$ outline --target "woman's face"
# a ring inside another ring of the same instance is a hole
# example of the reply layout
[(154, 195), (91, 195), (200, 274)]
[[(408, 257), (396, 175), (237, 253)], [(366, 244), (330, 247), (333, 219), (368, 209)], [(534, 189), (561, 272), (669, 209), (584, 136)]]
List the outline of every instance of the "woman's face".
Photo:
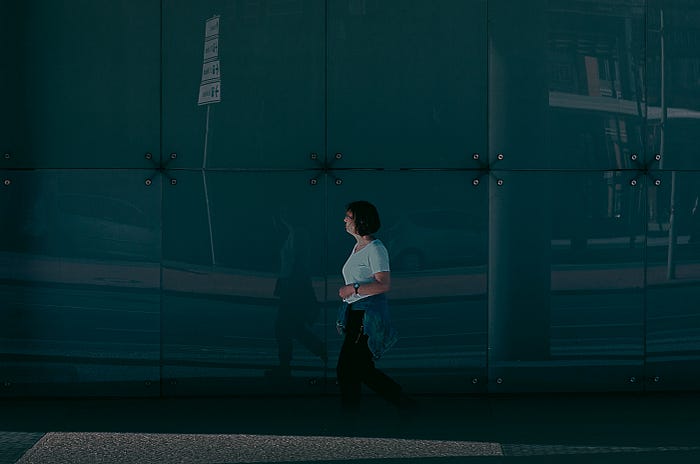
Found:
[(354, 220), (354, 214), (350, 211), (346, 211), (344, 222), (345, 222), (345, 228), (348, 233), (352, 235), (356, 235), (358, 233), (357, 232)]

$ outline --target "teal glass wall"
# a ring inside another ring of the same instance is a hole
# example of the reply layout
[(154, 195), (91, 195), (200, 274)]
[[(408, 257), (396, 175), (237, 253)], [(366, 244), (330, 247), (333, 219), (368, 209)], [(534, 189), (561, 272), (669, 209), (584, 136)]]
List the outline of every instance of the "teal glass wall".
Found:
[(389, 249), (392, 269), (391, 313), (401, 340), (377, 365), (411, 392), (445, 394), (480, 392), (682, 390), (699, 388), (700, 297), (700, 156), (696, 124), (700, 121), (700, 3), (693, 0), (447, 0), (431, 1), (377, 0), (118, 0), (29, 1), (0, 3), (0, 59), (10, 71), (0, 75), (0, 207), (5, 219), (0, 234), (0, 396), (304, 394), (337, 393), (335, 367), (342, 340), (334, 330), (342, 266), (354, 243), (342, 226), (346, 203), (363, 198), (377, 204), (384, 225), (377, 235)]
[(160, 378), (160, 258), (161, 228), (160, 224), (161, 194), (160, 181), (156, 179), (149, 187), (145, 185), (143, 173), (136, 170), (60, 170), (3, 171), (2, 211), (13, 221), (3, 221), (1, 259), (2, 310), (0, 320), (2, 394), (13, 396), (38, 395), (157, 395)]

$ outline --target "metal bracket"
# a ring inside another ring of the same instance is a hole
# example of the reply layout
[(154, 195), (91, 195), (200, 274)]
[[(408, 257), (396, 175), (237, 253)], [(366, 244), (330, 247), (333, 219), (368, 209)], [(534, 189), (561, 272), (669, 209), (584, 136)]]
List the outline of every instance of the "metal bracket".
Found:
[(153, 157), (153, 156), (150, 152), (145, 154), (145, 159), (151, 162), (152, 166), (153, 164), (154, 171), (145, 181), (145, 186), (151, 186), (155, 175), (159, 174), (168, 179), (171, 185), (175, 186), (178, 180), (172, 177), (168, 173), (168, 167), (171, 162), (177, 159), (177, 153), (172, 152), (166, 160), (160, 159), (157, 162)]
[(343, 154), (339, 152), (334, 155), (333, 159), (329, 161), (327, 158), (321, 159), (317, 153), (310, 153), (310, 159), (315, 162), (317, 166), (314, 170), (318, 171), (318, 174), (309, 181), (312, 186), (318, 185), (321, 176), (326, 175), (333, 179), (334, 183), (339, 186), (343, 184), (343, 180), (335, 175), (333, 171), (334, 170), (333, 166), (334, 162), (343, 158)]
[[(486, 163), (483, 162), (479, 153), (474, 153), (471, 158), (476, 161), (479, 166), (478, 170), (478, 174), (472, 181), (472, 185), (476, 187), (476, 186), (480, 185), (482, 178), (487, 175), (492, 175), (493, 166), (494, 166), (504, 159), (504, 155), (501, 153), (497, 154), (496, 159), (493, 163), (486, 162)], [(501, 179), (497, 178), (496, 181), (498, 186), (502, 186), (505, 182)]]
[(653, 165), (660, 162), (662, 158), (660, 154), (656, 154), (653, 159), (645, 163), (643, 163), (639, 158), (639, 154), (633, 153), (630, 157), (630, 159), (635, 166), (636, 164), (636, 170), (639, 171), (637, 175), (630, 180), (630, 185), (634, 187), (638, 185), (640, 178), (644, 176), (652, 178), (652, 182), (656, 187), (660, 186), (662, 182), (661, 179), (651, 174), (654, 170)]

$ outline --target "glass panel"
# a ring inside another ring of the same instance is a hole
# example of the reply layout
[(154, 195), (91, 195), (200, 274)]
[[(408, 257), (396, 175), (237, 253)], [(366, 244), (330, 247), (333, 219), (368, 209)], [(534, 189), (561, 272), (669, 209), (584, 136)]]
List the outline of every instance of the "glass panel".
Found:
[(13, 90), (19, 102), (17, 131), (12, 158), (5, 165), (12, 167), (147, 167), (151, 164), (143, 156), (148, 152), (159, 153), (160, 0), (140, 1), (136, 12), (134, 2), (103, 0), (77, 0), (69, 2), (58, 2), (51, 0), (28, 0), (14, 3), (19, 32), (10, 42), (21, 65)]
[[(323, 188), (321, 184), (311, 185), (309, 175), (304, 173), (254, 173), (208, 172), (178, 171), (176, 185), (166, 185), (164, 199), (163, 337), (164, 389), (165, 394), (216, 394), (263, 393), (285, 394), (319, 392), (325, 378), (325, 346), (322, 307), (324, 284), (322, 270), (324, 252)], [(269, 192), (284, 192), (284, 197), (274, 196)]]
[(145, 186), (143, 173), (123, 171), (10, 171), (4, 173), (0, 199), (3, 217), (13, 217), (2, 229), (0, 266), (3, 309), (0, 313), (0, 384), (5, 385), (0, 395), (158, 395), (160, 337), (160, 184), (157, 179), (149, 186)]
[(649, 80), (648, 138), (650, 155), (661, 153), (663, 157), (660, 166), (665, 169), (700, 169), (700, 161), (697, 148), (700, 144), (700, 54), (698, 25), (700, 21), (700, 5), (695, 2), (672, 0), (649, 0), (649, 5), (647, 26), (648, 52), (647, 65)]
[[(223, 168), (269, 168), (314, 167), (309, 153), (322, 154), (324, 149), (325, 97), (325, 2), (296, 0), (266, 2), (262, 1), (188, 0), (165, 0), (164, 5), (164, 30), (163, 133), (167, 153), (178, 153), (177, 160), (171, 166)], [(206, 28), (207, 20), (216, 16), (218, 20)], [(206, 94), (200, 99), (200, 89)]]
[(0, 73), (0, 107), (4, 108), (0, 113), (0, 162), (2, 166), (8, 166), (12, 155), (17, 153), (17, 146), (19, 142), (17, 134), (22, 116), (19, 102), (21, 97), (18, 91), (23, 78), (24, 63), (19, 52), (19, 47), (21, 34), (20, 23), (20, 7), (17, 2), (2, 1), (0, 5), (0, 41), (3, 45), (0, 49), (0, 61), (3, 65), (4, 72)]
[(486, 0), (466, 0), (409, 2), (402, 0), (328, 0), (328, 137), (330, 154), (342, 153), (343, 159), (336, 165), (346, 167), (479, 167), (472, 157), (474, 153), (486, 154)]
[(644, 304), (645, 178), (641, 177), (635, 186), (631, 186), (632, 175), (624, 172), (518, 172), (494, 171), (490, 209), (489, 316), (489, 378), (492, 391), (638, 390), (642, 384), (644, 349)]
[[(490, 63), (489, 74), (489, 111), (492, 158), (499, 154), (504, 156), (497, 169), (611, 169), (634, 168), (638, 165), (629, 158), (636, 153), (640, 165), (644, 150), (643, 137), (645, 101), (644, 77), (645, 61), (645, 0), (618, 2), (584, 2), (577, 0), (541, 0), (522, 2), (503, 0), (489, 0)], [(541, 139), (535, 146), (532, 141), (536, 135)]]
[(650, 211), (647, 253), (647, 333), (646, 337), (647, 385), (648, 389), (697, 389), (700, 385), (700, 356), (700, 310), (697, 303), (700, 298), (700, 208), (698, 204), (700, 192), (700, 175), (696, 172), (666, 172), (651, 174), (661, 182), (660, 186), (651, 188), (649, 192)]
[(349, 202), (361, 199), (369, 200), (378, 208), (383, 226), (376, 236), (387, 246), (392, 264), (391, 289), (388, 295), (392, 319), (399, 333), (400, 340), (376, 365), (398, 381), (408, 393), (443, 393), (477, 391), (486, 388), (486, 307), (487, 217), (488, 187), (486, 182), (473, 186), (474, 173), (404, 171), (400, 172), (343, 172), (340, 186), (330, 179), (328, 198), (328, 285), (327, 294), (329, 299), (328, 334), (331, 364), (335, 366), (342, 341), (333, 325), (340, 303), (337, 290), (343, 283), (341, 270), (356, 241), (345, 232), (343, 220), (346, 206)]

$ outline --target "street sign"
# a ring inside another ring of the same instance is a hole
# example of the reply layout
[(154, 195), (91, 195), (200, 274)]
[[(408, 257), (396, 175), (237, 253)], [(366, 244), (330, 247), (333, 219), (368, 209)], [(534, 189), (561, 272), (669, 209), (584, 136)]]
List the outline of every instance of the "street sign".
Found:
[(219, 36), (220, 16), (215, 16), (205, 21), (205, 35), (202, 72), (198, 97), (198, 105), (206, 105), (221, 102), (221, 72), (219, 56)]

